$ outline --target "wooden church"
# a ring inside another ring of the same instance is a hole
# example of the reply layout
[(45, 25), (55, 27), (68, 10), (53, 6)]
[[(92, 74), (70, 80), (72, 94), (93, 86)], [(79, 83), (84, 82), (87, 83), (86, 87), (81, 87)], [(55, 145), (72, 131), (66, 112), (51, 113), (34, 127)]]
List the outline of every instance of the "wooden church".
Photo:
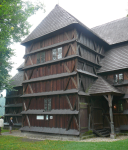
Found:
[[(128, 18), (126, 17), (100, 26), (90, 29), (58, 5), (55, 6), (55, 7), (41, 23), (36, 28), (21, 44), (25, 46), (26, 49), (24, 57), (25, 61), (23, 69), (24, 75), (22, 84), (23, 88), (23, 95), (19, 97), (22, 99), (22, 127), (19, 129), (23, 132), (35, 132), (45, 134), (52, 134), (80, 136), (89, 130), (93, 130), (94, 133), (100, 136), (109, 136), (114, 139), (116, 131), (128, 130), (128, 37), (127, 33), (128, 27)], [(6, 117), (8, 113), (6, 110)]]

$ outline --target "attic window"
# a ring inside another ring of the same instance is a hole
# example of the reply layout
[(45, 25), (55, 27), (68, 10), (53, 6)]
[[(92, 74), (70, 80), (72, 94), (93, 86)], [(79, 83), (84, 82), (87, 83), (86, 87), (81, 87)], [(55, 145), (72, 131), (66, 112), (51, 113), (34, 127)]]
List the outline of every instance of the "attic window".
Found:
[(41, 53), (37, 53), (37, 64), (45, 62), (45, 52), (39, 52)]
[(53, 60), (60, 59), (62, 58), (62, 47), (55, 49), (52, 50), (52, 54)]
[(115, 83), (119, 83), (123, 81), (124, 79), (123, 73), (119, 73), (121, 74), (115, 74), (114, 77), (114, 81)]

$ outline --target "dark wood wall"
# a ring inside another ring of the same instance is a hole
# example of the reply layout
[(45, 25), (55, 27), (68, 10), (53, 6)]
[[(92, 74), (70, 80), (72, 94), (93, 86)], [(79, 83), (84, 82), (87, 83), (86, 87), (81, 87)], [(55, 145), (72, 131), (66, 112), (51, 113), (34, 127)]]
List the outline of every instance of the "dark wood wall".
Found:
[[(76, 42), (71, 43), (73, 44), (62, 45), (55, 47), (57, 48), (62, 47), (62, 58), (69, 56), (74, 55), (76, 54), (76, 50), (77, 46), (76, 48)], [(26, 57), (25, 62), (25, 66), (34, 65), (32, 64), (37, 64), (37, 57), (38, 53), (33, 53), (35, 54), (31, 54), (31, 56)], [(55, 49), (53, 48), (49, 49), (48, 49), (44, 51), (45, 53), (45, 62), (53, 60), (52, 59), (52, 49)], [(67, 51), (68, 49), (68, 53)]]
[[(76, 29), (69, 30), (65, 30), (61, 33), (58, 32), (54, 37), (51, 33), (51, 37), (41, 41), (35, 42), (31, 42), (31, 44), (26, 47), (25, 62), (24, 76), (23, 91), (24, 94), (29, 94), (54, 91), (67, 90), (72, 89), (76, 89), (80, 91), (87, 92), (89, 88), (96, 79), (96, 69), (100, 68), (99, 61), (103, 58), (104, 50), (102, 43), (97, 43), (93, 38), (81, 33), (82, 32)], [(34, 98), (25, 98), (24, 101), (25, 104), (28, 109), (36, 109), (34, 110), (44, 109), (44, 98), (51, 98), (51, 105), (52, 109), (72, 109), (75, 104), (76, 102), (76, 107), (74, 109), (79, 111), (79, 114), (74, 116), (75, 119), (72, 120), (69, 129), (75, 129), (80, 131), (80, 134), (86, 132), (88, 129), (88, 98), (84, 97), (78, 96), (78, 94), (72, 94), (70, 95), (64, 95), (35, 97)], [(41, 120), (37, 120), (35, 115), (28, 115), (29, 123), (30, 121), (30, 126), (49, 127), (63, 128), (67, 128), (68, 125), (72, 116), (73, 115), (52, 115), (54, 119), (46, 120), (47, 119)], [(75, 75), (64, 77), (59, 77), (55, 79), (48, 79), (44, 81), (39, 81), (39, 77), (43, 77), (57, 74), (68, 73), (76, 72), (78, 73)], [(62, 60), (52, 60), (52, 49), (62, 47)], [(37, 60), (41, 51), (45, 51), (45, 62), (39, 64)], [(27, 117), (23, 114), (23, 126), (29, 126), (28, 122)], [(92, 74), (91, 77), (89, 74), (77, 72), (78, 70), (86, 71)], [(72, 108), (67, 100), (66, 96), (69, 98)], [(31, 82), (35, 77), (36, 81)], [(70, 57), (74, 55), (76, 57)], [(84, 103), (83, 101), (84, 98)], [(31, 99), (31, 103), (30, 100)]]
[(57, 34), (53, 36), (53, 35), (49, 38), (48, 38), (35, 42), (32, 43), (27, 46), (26, 47), (26, 52), (24, 53), (28, 54), (26, 53), (30, 53), (30, 51), (32, 51), (45, 47), (56, 44), (62, 42), (73, 39), (77, 38), (77, 33), (75, 29), (69, 29), (71, 30), (67, 29), (69, 30), (64, 30), (60, 33), (55, 33)]
[[(40, 109), (44, 109), (44, 99), (52, 98), (51, 99), (51, 109), (70, 109), (70, 106), (65, 95), (61, 96), (63, 95), (58, 95), (60, 96), (51, 96), (43, 97), (45, 96), (41, 97), (31, 98), (31, 102), (29, 106), (29, 109), (36, 109), (34, 110)], [(68, 95), (68, 97), (72, 106), (74, 106), (75, 102), (76, 102), (77, 96), (76, 94), (71, 94), (73, 95)], [(25, 100), (26, 106), (28, 106), (30, 98), (26, 98)], [(76, 110), (78, 110), (78, 102), (77, 100), (77, 105)]]
[(23, 87), (21, 86), (19, 87), (14, 87), (14, 91), (7, 91), (6, 102), (5, 106), (9, 106), (7, 107), (5, 107), (5, 116), (4, 121), (5, 123), (9, 123), (10, 117), (13, 117), (14, 126), (16, 127), (18, 126), (14, 124), (20, 123), (21, 125), (22, 120), (22, 116), (19, 116), (19, 114), (20, 114), (22, 110), (22, 106), (18, 107), (14, 105), (21, 104), (22, 104), (23, 100), (24, 99), (20, 97), (23, 93)]
[[(76, 59), (69, 59), (71, 60), (67, 60), (55, 63), (43, 65), (44, 66), (39, 66), (35, 68), (25, 70), (24, 80), (31, 79), (40, 77), (47, 76), (55, 74), (59, 74), (68, 72), (69, 69), (69, 72), (72, 72), (72, 70), (72, 69), (75, 64), (74, 70), (73, 71), (76, 71), (76, 67), (75, 63)], [(67, 69), (68, 67), (68, 70)]]

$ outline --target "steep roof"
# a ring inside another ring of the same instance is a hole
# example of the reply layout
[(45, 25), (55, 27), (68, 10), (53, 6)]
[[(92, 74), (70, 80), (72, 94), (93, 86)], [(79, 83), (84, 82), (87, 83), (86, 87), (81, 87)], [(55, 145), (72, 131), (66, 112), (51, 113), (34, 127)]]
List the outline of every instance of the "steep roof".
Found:
[(23, 78), (23, 73), (24, 75), (23, 71), (19, 71), (11, 80), (12, 80), (11, 85), (15, 86), (13, 87), (22, 86)]
[(116, 88), (112, 86), (104, 79), (100, 76), (98, 76), (98, 78), (92, 85), (88, 91), (88, 92), (90, 95), (101, 94), (110, 93), (123, 94), (121, 92), (116, 89)]
[(56, 5), (54, 9), (50, 12), (34, 30), (29, 36), (28, 34), (28, 36), (24, 41), (23, 40), (21, 44), (24, 44), (30, 41), (38, 38), (53, 32), (63, 28), (72, 24), (79, 24), (88, 30), (94, 35), (95, 35), (99, 38), (104, 41), (104, 40), (99, 37), (98, 36), (98, 35), (86, 26), (73, 16), (70, 14), (65, 10), (58, 5)]
[(17, 70), (21, 70), (24, 66), (24, 61), (17, 69)]
[(110, 49), (111, 50), (106, 51), (105, 56), (101, 61), (100, 64), (102, 66), (98, 71), (98, 73), (106, 72), (111, 71), (122, 69), (128, 68), (128, 44), (126, 45), (124, 45)]
[(16, 69), (19, 70), (17, 74), (13, 77), (12, 77), (11, 81), (12, 79), (11, 84), (12, 85), (15, 87), (22, 86), (23, 78), (24, 72), (23, 71), (19, 71), (24, 67), (24, 63), (23, 63)]
[(92, 28), (92, 30), (97, 34), (108, 43), (111, 45), (113, 44), (120, 43), (126, 41), (128, 41), (128, 17), (126, 17), (119, 19), (105, 24)]

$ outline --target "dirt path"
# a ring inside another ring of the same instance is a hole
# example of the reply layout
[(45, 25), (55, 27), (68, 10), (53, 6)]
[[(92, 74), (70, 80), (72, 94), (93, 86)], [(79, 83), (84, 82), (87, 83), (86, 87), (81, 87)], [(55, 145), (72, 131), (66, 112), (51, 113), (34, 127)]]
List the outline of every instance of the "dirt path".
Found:
[(26, 138), (22, 140), (26, 140), (26, 139), (30, 141), (35, 141), (50, 140), (57, 140), (70, 141), (85, 142), (112, 142), (120, 140), (128, 139), (128, 136), (119, 136), (115, 139), (111, 139), (108, 137), (103, 138), (99, 137), (96, 137), (83, 140), (79, 140), (74, 138), (69, 139), (69, 138), (67, 139), (66, 137), (62, 138), (64, 137), (54, 136), (49, 137), (51, 136), (46, 136), (45, 134), (45, 136), (41, 134), (33, 134), (23, 133), (19, 131), (13, 131), (12, 134), (9, 134), (9, 132), (2, 133), (2, 135), (7, 135), (21, 137)]

